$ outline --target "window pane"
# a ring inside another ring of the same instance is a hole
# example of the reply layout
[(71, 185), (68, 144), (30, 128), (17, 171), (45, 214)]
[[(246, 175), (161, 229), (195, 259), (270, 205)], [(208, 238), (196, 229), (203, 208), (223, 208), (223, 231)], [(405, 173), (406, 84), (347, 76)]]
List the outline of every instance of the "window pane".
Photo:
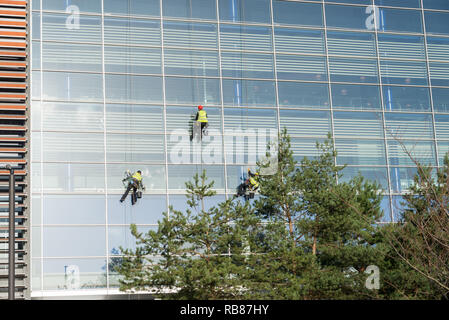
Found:
[(331, 121), (330, 112), (326, 111), (313, 111), (291, 110), (280, 110), (281, 129), (286, 128), (289, 135), (295, 136), (312, 137), (317, 137), (326, 138), (328, 133), (331, 132)]
[(156, 106), (134, 105), (106, 104), (106, 130), (109, 132), (118, 132), (141, 133), (163, 133), (163, 112), (162, 107)]
[[(388, 149), (390, 165), (416, 166), (415, 162), (409, 157), (411, 157), (422, 164), (434, 165), (436, 164), (435, 157), (435, 147), (433, 141), (404, 141), (388, 140)], [(404, 151), (404, 147), (408, 151), (406, 152)]]
[(380, 8), (380, 29), (383, 31), (396, 31), (411, 32), (422, 33), (422, 22), (421, 11), (417, 10), (408, 10), (398, 9)]
[(273, 1), (273, 18), (275, 23), (306, 26), (322, 26), (323, 24), (322, 5), (313, 3), (303, 3), (287, 1)]
[(200, 76), (219, 76), (218, 51), (193, 50), (177, 50), (165, 49), (164, 53), (165, 73), (173, 75)]
[(113, 196), (111, 195), (108, 196), (108, 223), (111, 224), (155, 224), (163, 218), (163, 213), (167, 212), (166, 197), (165, 195), (150, 195), (146, 194), (140, 199), (139, 199), (135, 205), (131, 205), (130, 199), (126, 199), (123, 203), (118, 202), (121, 195), (118, 194)]
[(443, 63), (430, 61), (429, 63), (430, 75), (432, 85), (437, 86), (449, 86), (449, 63)]
[(320, 154), (316, 146), (316, 142), (323, 143), (324, 139), (314, 138), (302, 138), (304, 137), (299, 138), (291, 137), (291, 150), (293, 154), (294, 159), (299, 162), (305, 157), (309, 159), (313, 159)]
[[(43, 166), (43, 174), (38, 178), (42, 178), (44, 191), (46, 193), (51, 193), (55, 192), (60, 193), (104, 193), (105, 189), (105, 179), (104, 164), (81, 164), (45, 163)], [(35, 169), (39, 169), (39, 165), (33, 168)]]
[(83, 133), (61, 133), (45, 132), (43, 135), (43, 152), (44, 156), (43, 161), (81, 161), (104, 162), (104, 139), (103, 134)]
[[(110, 249), (110, 255), (119, 255), (120, 253), (119, 248), (122, 247), (125, 249), (135, 250), (137, 246), (135, 238), (131, 235), (130, 226), (113, 226), (108, 228), (108, 246)], [(151, 229), (156, 229), (156, 227), (148, 226), (137, 226), (138, 232), (143, 233), (147, 233)]]
[[(106, 289), (106, 269), (105, 271), (106, 260), (93, 258), (87, 259), (81, 259), (63, 258), (61, 259), (43, 259), (43, 290), (58, 290), (58, 292), (65, 290), (73, 292), (72, 290), (79, 290), (80, 293), (85, 291), (89, 288), (94, 289)], [(76, 246), (77, 237), (75, 234), (77, 231), (75, 227), (69, 230), (70, 238), (64, 238), (61, 246), (65, 243), (69, 243), (70, 248), (69, 252), (74, 251), (72, 247)], [(57, 235), (63, 233), (65, 229), (52, 232), (52, 241), (57, 241), (51, 246), (58, 246)], [(88, 236), (100, 228), (90, 230), (85, 239), (81, 242), (80, 246), (87, 246)], [(105, 236), (104, 228), (102, 228), (100, 233), (97, 237)], [(61, 247), (59, 256), (68, 256), (71, 254), (64, 254)], [(76, 251), (76, 256), (83, 256), (80, 252)], [(77, 233), (81, 234), (85, 229), (80, 229)], [(104, 241), (103, 239), (101, 242), (104, 247)], [(89, 256), (95, 256), (93, 253)]]
[(219, 5), (220, 19), (223, 20), (235, 22), (251, 22), (270, 23), (270, 0), (219, 0)]
[(325, 4), (326, 16), (326, 22), (328, 27), (333, 27), (353, 29), (367, 29), (367, 22), (370, 14), (365, 6), (353, 6), (333, 5)]
[(270, 79), (274, 78), (274, 71), (273, 54), (255, 54), (232, 52), (222, 52), (222, 73), (224, 77), (247, 78), (261, 78)]
[(446, 22), (449, 21), (449, 13), (441, 12), (432, 12), (426, 11), (425, 14), (426, 28), (426, 32), (431, 33), (442, 34), (449, 35), (449, 24)]
[(104, 0), (104, 13), (111, 13), (123, 15), (127, 14), (131, 15), (154, 16), (160, 16), (159, 0)]
[(271, 28), (264, 27), (224, 25), (221, 25), (220, 30), (220, 44), (222, 49), (253, 51), (272, 51), (272, 32)]
[(337, 164), (342, 165), (346, 164), (351, 165), (386, 165), (385, 150), (384, 142), (381, 140), (369, 140), (347, 139), (336, 139), (335, 142), (337, 153)]
[(365, 112), (334, 112), (334, 125), (335, 137), (340, 138), (349, 138), (353, 137), (364, 138), (374, 138), (383, 139), (383, 128), (382, 115), (381, 113)]
[(216, 105), (220, 104), (220, 83), (218, 79), (194, 78), (176, 78), (166, 77), (166, 101), (170, 104), (181, 104), (196, 105), (200, 104), (205, 105)]
[(379, 86), (365, 85), (335, 84), (332, 84), (332, 92), (333, 108), (338, 109), (370, 110), (377, 109), (381, 109), (380, 94)]
[(432, 88), (432, 94), (434, 107), (434, 111), (439, 112), (449, 112), (449, 89), (443, 88)]
[(225, 105), (236, 106), (262, 106), (272, 107), (276, 106), (276, 101), (275, 86), (274, 82), (270, 81), (244, 80), (233, 80), (223, 79), (223, 99)]
[(402, 192), (410, 192), (409, 187), (413, 184), (413, 180), (417, 172), (417, 167), (409, 168), (390, 167), (391, 184), (393, 192), (401, 193)]
[(103, 78), (101, 74), (64, 73), (62, 72), (44, 72), (43, 77), (44, 86), (43, 91), (43, 99), (52, 100), (88, 101), (103, 102), (103, 89), (102, 82)]
[[(240, 129), (244, 130), (251, 129), (266, 128), (277, 129), (277, 114), (276, 110), (272, 109), (265, 109), (235, 108), (224, 108), (224, 118), (225, 130), (234, 129)], [(250, 131), (255, 134), (255, 131)]]
[(355, 177), (360, 173), (365, 179), (379, 183), (383, 190), (388, 190), (388, 186), (387, 169), (383, 167), (346, 167), (340, 172), (344, 175), (338, 180), (342, 182), (347, 182), (351, 179)]
[(442, 115), (436, 114), (435, 117), (435, 122), (436, 138), (438, 139), (442, 139), (449, 140), (449, 115)]
[(157, 74), (161, 74), (161, 49), (157, 48), (138, 48), (134, 47), (104, 46), (105, 71), (108, 72), (127, 73), (148, 74), (154, 73)]
[[(94, 195), (45, 195), (43, 203), (44, 213), (43, 224), (105, 224), (105, 215), (106, 209), (104, 196)], [(64, 207), (64, 211), (60, 209)]]
[(329, 101), (328, 85), (326, 84), (309, 83), (289, 82), (278, 82), (279, 100), (279, 104), (281, 107), (316, 108), (330, 108)]
[(324, 0), (324, 2), (333, 3), (340, 3), (357, 4), (371, 4), (372, 0)]
[(165, 165), (159, 165), (139, 164), (127, 163), (121, 164), (107, 163), (107, 187), (109, 195), (113, 194), (117, 202), (119, 201), (120, 197), (125, 191), (125, 187), (122, 182), (122, 179), (125, 178), (125, 172), (128, 170), (134, 172), (141, 169), (143, 181), (142, 182), (146, 188), (144, 192), (144, 196), (153, 193), (166, 193), (165, 170)]
[[(73, 0), (69, 1), (53, 0), (44, 0), (42, 4), (42, 10), (68, 11), (73, 8), (72, 13), (74, 9), (75, 10), (81, 12), (86, 12), (101, 13), (101, 0)], [(33, 0), (33, 3), (37, 1)]]
[(162, 78), (155, 76), (145, 76), (123, 75), (106, 74), (105, 78), (106, 84), (106, 100), (112, 102), (131, 102), (154, 103), (162, 103)]
[(216, 19), (216, 12), (215, 1), (205, 0), (163, 0), (163, 13), (164, 17), (188, 18), (201, 19)]
[(368, 33), (342, 32), (328, 31), (328, 37), (327, 42), (329, 55), (357, 56), (368, 57), (376, 57), (376, 46), (374, 40), (374, 34)]
[(445, 61), (449, 62), (449, 39), (447, 38), (442, 38), (432, 37), (428, 36), (427, 39), (428, 56), (429, 60), (436, 60)]
[(375, 0), (375, 4), (377, 5), (384, 6), (400, 7), (415, 8), (419, 8), (421, 7), (420, 2), (420, 0)]
[(207, 166), (185, 165), (168, 165), (168, 177), (169, 189), (176, 190), (186, 190), (185, 182), (192, 181), (193, 176), (196, 174), (201, 175), (203, 170), (206, 170), (206, 174), (208, 178), (208, 182), (214, 181), (213, 189), (224, 189), (224, 166)]
[(381, 67), (382, 81), (386, 84), (396, 84), (419, 85), (427, 85), (427, 69), (426, 62), (407, 61), (380, 60)]
[(101, 46), (93, 45), (63, 44), (51, 43), (43, 42), (42, 55), (43, 69), (74, 71), (81, 71), (102, 72), (102, 50)]
[(405, 139), (430, 139), (433, 137), (432, 118), (432, 114), (415, 114), (393, 113), (385, 113), (386, 130), (387, 138), (393, 138), (402, 140)]
[(342, 58), (330, 57), (329, 60), (330, 73), (331, 81), (342, 82), (352, 82), (367, 83), (378, 82), (377, 69), (377, 61), (373, 59), (348, 59)]
[(32, 22), (31, 29), (31, 36), (33, 40), (40, 40), (41, 38), (41, 24), (40, 13), (33, 12), (32, 14), (31, 21)]
[(164, 22), (164, 46), (169, 46), (178, 48), (182, 47), (194, 49), (217, 49), (218, 40), (217, 27), (215, 24), (198, 23), (180, 22)]
[(72, 103), (43, 102), (39, 109), (39, 115), (41, 118), (42, 130), (57, 131), (76, 131), (80, 132), (87, 131), (93, 132), (91, 131), (104, 132), (104, 126), (103, 119), (104, 107), (100, 104)]
[(275, 28), (275, 37), (276, 51), (281, 52), (301, 54), (325, 54), (324, 40), (324, 36), (323, 31), (307, 30), (296, 29), (282, 28)]
[(390, 111), (430, 111), (431, 109), (430, 104), (429, 89), (420, 87), (408, 87), (388, 86), (384, 86), (383, 91), (385, 110)]
[(75, 19), (71, 20), (71, 15), (65, 14), (44, 13), (42, 21), (42, 34), (43, 40), (66, 41), (82, 42), (101, 43), (102, 36), (101, 35), (101, 18), (94, 16), (79, 15), (79, 27), (71, 21), (76, 21)]
[(325, 57), (291, 55), (277, 54), (276, 57), (278, 78), (285, 80), (294, 80), (327, 81), (327, 76), (326, 61)]
[(156, 20), (144, 20), (120, 18), (104, 17), (104, 42), (111, 44), (118, 44), (130, 46), (130, 45), (147, 46), (161, 46), (160, 26), (160, 22)]
[(445, 0), (423, 0), (423, 7), (426, 9), (432, 9), (449, 10), (449, 2)]
[(108, 134), (106, 137), (106, 149), (107, 153), (106, 155), (108, 162), (162, 162), (165, 160), (164, 151), (164, 140), (162, 135), (127, 134)]
[(439, 159), (439, 163), (440, 165), (444, 164), (444, 159), (445, 155), (449, 152), (449, 141), (438, 141), (437, 143)]
[(425, 59), (424, 37), (416, 36), (387, 35), (379, 34), (378, 39), (379, 53), (381, 57), (387, 58), (410, 59)]

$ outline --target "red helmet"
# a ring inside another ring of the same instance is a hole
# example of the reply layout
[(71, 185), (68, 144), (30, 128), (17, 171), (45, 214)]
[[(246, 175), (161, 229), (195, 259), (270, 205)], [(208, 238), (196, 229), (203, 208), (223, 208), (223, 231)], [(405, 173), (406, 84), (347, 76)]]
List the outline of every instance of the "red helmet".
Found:
[(198, 107), (198, 110), (202, 110), (203, 108), (202, 104), (201, 106), (200, 104)]

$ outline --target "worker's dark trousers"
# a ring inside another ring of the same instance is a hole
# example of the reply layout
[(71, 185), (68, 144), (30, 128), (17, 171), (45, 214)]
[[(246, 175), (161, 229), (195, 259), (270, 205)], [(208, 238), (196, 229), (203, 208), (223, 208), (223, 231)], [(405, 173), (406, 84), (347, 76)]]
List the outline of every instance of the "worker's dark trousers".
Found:
[(204, 131), (208, 128), (209, 123), (208, 125), (208, 122), (201, 122), (201, 139), (204, 135)]
[(129, 183), (127, 188), (125, 192), (122, 196), (120, 200), (122, 202), (125, 200), (129, 193), (132, 188), (133, 190), (133, 192), (131, 196), (131, 202), (133, 206), (137, 201), (137, 183)]

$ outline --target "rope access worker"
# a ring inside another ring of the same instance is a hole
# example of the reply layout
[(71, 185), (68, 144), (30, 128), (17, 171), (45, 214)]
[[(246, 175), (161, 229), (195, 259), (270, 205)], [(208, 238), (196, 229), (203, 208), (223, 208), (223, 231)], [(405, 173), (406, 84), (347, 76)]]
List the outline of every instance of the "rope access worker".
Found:
[[(235, 198), (241, 196), (243, 196), (247, 202), (250, 199), (254, 198), (254, 192), (258, 189), (260, 185), (258, 181), (259, 174), (258, 172), (252, 173), (250, 169), (248, 169), (248, 176), (243, 183), (240, 184), (237, 189), (237, 194), (233, 197)], [(250, 190), (249, 194), (248, 195), (247, 190)]]
[(259, 174), (258, 172), (252, 173), (250, 169), (248, 169), (248, 175), (249, 187), (251, 191), (256, 191), (259, 187), (259, 181), (258, 183)]
[(133, 190), (131, 201), (132, 205), (133, 205), (137, 202), (137, 198), (141, 198), (142, 194), (141, 190), (138, 193), (138, 189), (140, 189), (144, 190), (145, 188), (142, 183), (142, 173), (139, 169), (138, 171), (131, 175), (131, 173), (127, 172), (127, 177), (122, 180), (123, 183), (128, 182), (127, 188), (125, 192), (122, 196), (120, 200), (120, 203), (124, 201), (128, 195), (131, 189)]
[(201, 139), (203, 135), (207, 135), (206, 130), (209, 124), (208, 123), (208, 119), (206, 111), (203, 110), (203, 106), (201, 105), (198, 106), (198, 111), (196, 115), (195, 121), (198, 123), (196, 124), (201, 126)]

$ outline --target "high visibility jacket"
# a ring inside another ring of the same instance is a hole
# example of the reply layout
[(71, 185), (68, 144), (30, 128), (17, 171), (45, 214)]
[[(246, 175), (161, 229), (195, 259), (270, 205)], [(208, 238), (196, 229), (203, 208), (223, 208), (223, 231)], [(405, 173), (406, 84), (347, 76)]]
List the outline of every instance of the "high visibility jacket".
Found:
[(134, 179), (135, 179), (140, 183), (142, 180), (142, 178), (141, 174), (140, 174), (137, 172), (133, 174), (132, 177)]
[(206, 123), (208, 122), (207, 115), (206, 111), (202, 110), (201, 110), (199, 111), (198, 112), (197, 117), (197, 121), (200, 122), (206, 122)]
[(253, 188), (255, 188), (259, 187), (259, 184), (255, 178), (251, 177), (250, 176), (249, 181)]

